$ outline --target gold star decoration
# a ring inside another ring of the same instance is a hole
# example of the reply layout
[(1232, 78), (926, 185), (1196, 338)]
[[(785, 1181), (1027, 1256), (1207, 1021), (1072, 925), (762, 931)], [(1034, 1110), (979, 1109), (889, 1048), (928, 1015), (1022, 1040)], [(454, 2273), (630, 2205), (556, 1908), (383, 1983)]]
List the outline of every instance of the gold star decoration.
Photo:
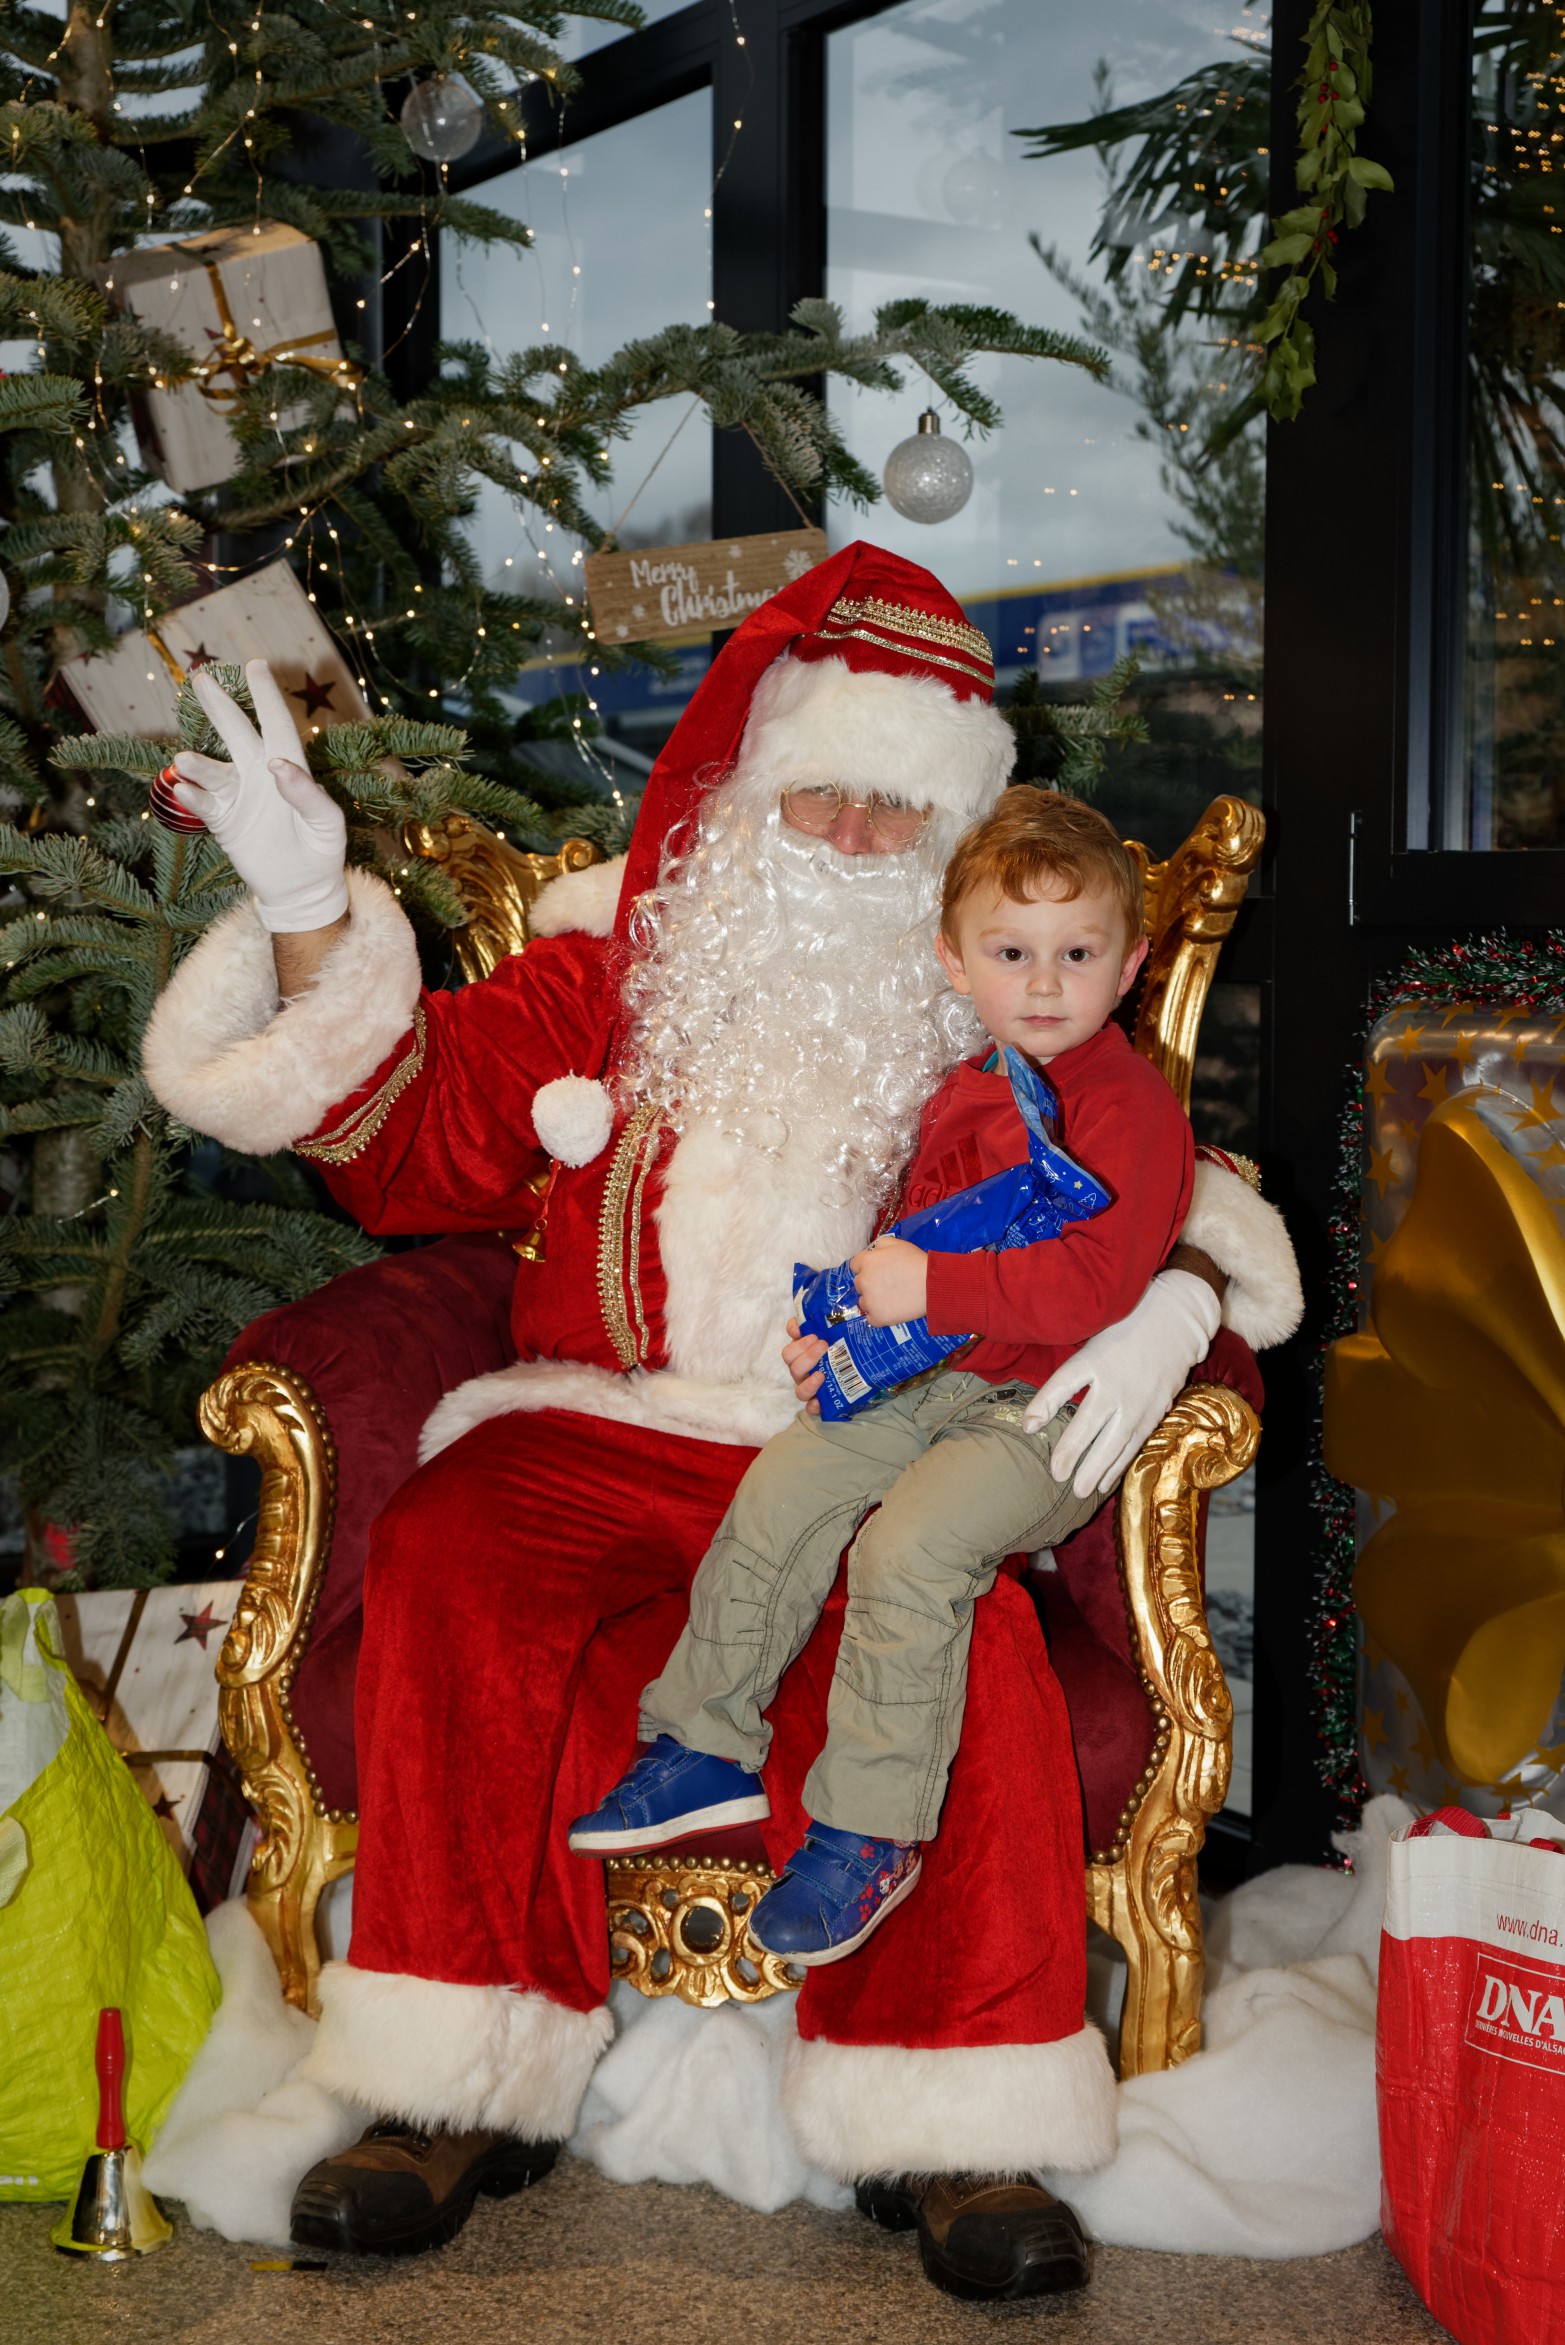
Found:
[(1409, 1704), (1409, 1697), (1405, 1688), (1398, 1687), (1394, 1693), (1394, 1703), (1397, 1710), (1400, 1714), (1406, 1714)]
[(1400, 1050), (1404, 1057), (1410, 1056), (1419, 1047), (1422, 1037), (1422, 1027), (1411, 1015), (1401, 1032), (1388, 1038), (1390, 1045)]
[(1541, 1170), (1555, 1168), (1565, 1165), (1565, 1143), (1555, 1140), (1529, 1160), (1534, 1169)]
[(1394, 1765), (1389, 1771), (1389, 1781), (1392, 1789), (1400, 1796), (1406, 1798), (1409, 1793), (1409, 1783), (1406, 1769), (1400, 1765)]
[(1471, 1058), (1473, 1047), (1472, 1038), (1464, 1033), (1457, 1036), (1451, 1047), (1451, 1054), (1460, 1069), (1465, 1070)]
[(1372, 1232), (1368, 1234), (1367, 1255), (1367, 1265), (1372, 1268), (1378, 1264), (1386, 1249), (1389, 1239)]
[(1549, 1746), (1539, 1744), (1536, 1754), (1538, 1762), (1555, 1772), (1565, 1769), (1565, 1743)]
[(1417, 1733), (1413, 1739), (1413, 1750), (1423, 1766), (1427, 1769), (1433, 1765), (1435, 1754), (1433, 1743), (1426, 1723), (1421, 1716)]
[(1371, 1061), (1365, 1075), (1365, 1090), (1377, 1103), (1383, 1100), (1389, 1093), (1392, 1087), (1390, 1075), (1383, 1061), (1376, 1059)]
[(1434, 1104), (1442, 1103), (1448, 1095), (1448, 1071), (1443, 1065), (1429, 1066), (1426, 1061), (1424, 1068), (1425, 1080), (1419, 1089), (1417, 1096)]
[(1372, 1756), (1376, 1749), (1389, 1740), (1384, 1721), (1384, 1711), (1366, 1707), (1363, 1714), (1364, 1736), (1367, 1750)]
[(1395, 1184), (1397, 1176), (1393, 1167), (1391, 1148), (1379, 1149), (1371, 1146), (1366, 1178), (1376, 1186), (1379, 1195), (1383, 1198), (1387, 1189)]
[(1545, 1127), (1555, 1122), (1557, 1118), (1553, 1102), (1553, 1093), (1556, 1076), (1551, 1072), (1546, 1081), (1530, 1080), (1532, 1100), (1530, 1108), (1519, 1110), (1514, 1119), (1514, 1128), (1518, 1133), (1533, 1128)]

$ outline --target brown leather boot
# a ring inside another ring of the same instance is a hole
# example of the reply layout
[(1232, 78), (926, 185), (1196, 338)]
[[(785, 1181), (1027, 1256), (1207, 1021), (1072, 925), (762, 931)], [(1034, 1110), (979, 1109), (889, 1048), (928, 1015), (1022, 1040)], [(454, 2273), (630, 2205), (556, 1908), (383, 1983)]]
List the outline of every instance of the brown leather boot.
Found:
[(298, 2244), (347, 2252), (395, 2255), (418, 2253), (450, 2241), (465, 2223), (477, 2194), (503, 2198), (529, 2186), (552, 2170), (562, 2144), (525, 2142), (496, 2132), (440, 2133), (413, 2128), (393, 2119), (373, 2124), (356, 2144), (317, 2164), (300, 2181), (291, 2206), (291, 2237)]
[(1012, 2300), (1083, 2287), (1089, 2276), (1085, 2238), (1075, 2211), (1036, 2182), (965, 2175), (908, 2176), (858, 2183), (855, 2199), (860, 2211), (891, 2231), (917, 2228), (923, 2270), (932, 2283), (951, 2295), (969, 2299)]

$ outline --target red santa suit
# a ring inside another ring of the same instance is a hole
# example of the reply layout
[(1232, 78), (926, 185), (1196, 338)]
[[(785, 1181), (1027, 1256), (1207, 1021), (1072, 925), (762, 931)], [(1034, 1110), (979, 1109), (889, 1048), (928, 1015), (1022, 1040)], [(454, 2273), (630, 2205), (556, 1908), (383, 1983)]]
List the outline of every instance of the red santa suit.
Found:
[[(1010, 768), (1010, 730), (991, 707), (989, 647), (929, 573), (860, 545), (821, 565), (748, 618), (712, 669), (651, 778), (627, 864), (577, 875), (545, 893), (529, 951), (454, 995), (421, 990), (411, 930), (382, 882), (351, 873), (352, 923), (306, 996), (278, 1010), (269, 939), (246, 906), (203, 939), (163, 997), (146, 1045), (149, 1080), (174, 1113), (240, 1147), (301, 1146), (369, 1231), (493, 1230), (531, 1220), (534, 1177), (552, 1163), (543, 1260), (519, 1265), (513, 1312), (519, 1364), (449, 1395), (426, 1428), (423, 1464), (380, 1521), (368, 1561), (357, 1717), (361, 1829), (350, 1956), (324, 1970), (312, 2076), (339, 2096), (415, 2124), (567, 2136), (592, 2067), (611, 2034), (601, 1872), (566, 1852), (566, 1826), (629, 1762), (639, 1688), (661, 1667), (683, 1621), (683, 1592), (752, 1453), (794, 1406), (778, 1355), (795, 1262), (838, 1260), (868, 1237), (875, 1205), (830, 1188), (815, 1157), (624, 1089), (633, 907), (698, 835), (703, 795), (734, 769), (885, 791), (934, 808), (950, 834), (994, 801)], [(885, 2172), (1092, 2168), (1114, 2145), (1114, 2084), (1103, 2039), (1084, 2022), (1083, 1836), (1069, 1724), (1026, 1587), (1012, 1574), (976, 1613), (964, 1736), (922, 1889), (852, 1962), (808, 1974), (783, 2102), (804, 2159), (843, 2180)], [(789, 1676), (773, 1715), (768, 1853), (779, 1862), (801, 1837), (800, 1784), (821, 1740), (841, 1597)], [(1185, 1224), (1243, 1274), (1233, 1177), (1202, 1169), (1213, 1204)]]

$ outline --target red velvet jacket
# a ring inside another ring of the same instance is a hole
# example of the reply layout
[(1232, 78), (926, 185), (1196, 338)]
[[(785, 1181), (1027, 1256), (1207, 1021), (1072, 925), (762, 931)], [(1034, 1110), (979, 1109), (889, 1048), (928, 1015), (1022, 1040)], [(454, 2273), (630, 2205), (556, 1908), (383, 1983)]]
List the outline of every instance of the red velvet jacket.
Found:
[[(604, 990), (613, 980), (607, 941), (573, 933), (535, 941), (477, 986), (420, 996), (418, 1028), (358, 1091), (329, 1111), (300, 1151), (318, 1161), (336, 1199), (373, 1235), (530, 1228), (538, 1211), (534, 1180), (550, 1167), (531, 1120), (532, 1099), (543, 1085), (565, 1075), (602, 1077), (610, 1029)], [(611, 1370), (665, 1364), (662, 1313), (665, 1291), (655, 1219), (667, 1133), (618, 1123), (607, 1148), (581, 1169), (556, 1166), (548, 1197), (543, 1260), (521, 1263), (513, 1300), (513, 1333), (521, 1356), (579, 1361)]]
[[(1162, 1075), (1110, 1024), (1087, 1042), (1052, 1059), (1045, 1072), (1060, 1101), (1059, 1143), (1109, 1189), (1115, 1202), (1095, 1219), (1070, 1225), (1057, 1239), (1005, 1252), (928, 1256), (928, 1320), (934, 1334), (975, 1331), (982, 1340), (959, 1363), (995, 1384), (1013, 1379), (1040, 1386), (1083, 1342), (1130, 1312), (1176, 1239), (1189, 1204), (1193, 1174), (1193, 1141), (1188, 1120)], [(913, 1210), (1026, 1159), (1026, 1139), (1004, 1071), (985, 1072), (977, 1057), (954, 1069), (925, 1111), (901, 1210)]]

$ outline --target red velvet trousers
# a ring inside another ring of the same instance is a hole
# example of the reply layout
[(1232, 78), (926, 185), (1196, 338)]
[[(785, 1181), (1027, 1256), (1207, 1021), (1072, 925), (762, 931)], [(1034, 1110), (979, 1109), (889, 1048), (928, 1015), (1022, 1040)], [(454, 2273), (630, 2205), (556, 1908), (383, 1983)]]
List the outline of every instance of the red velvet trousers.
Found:
[[(595, 1803), (634, 1755), (639, 1690), (663, 1666), (684, 1621), (684, 1594), (752, 1451), (553, 1411), (503, 1416), (480, 1425), (409, 1479), (375, 1527), (368, 1563), (356, 1720), (361, 1816), (350, 1961), (357, 1967), (442, 1981), (531, 1988), (579, 2012), (602, 2005), (609, 1982), (602, 1865), (568, 1853), (568, 1822)], [(939, 2047), (1053, 2042), (1081, 2030), (1086, 1986), (1082, 1816), (1069, 1722), (1027, 1590), (1005, 1574), (976, 1608), (963, 1738), (919, 1889), (850, 1961), (809, 1972), (797, 2009), (800, 2034), (841, 2043)], [(766, 1852), (778, 1867), (802, 1836), (801, 1782), (821, 1743), (842, 1615), (841, 1585), (773, 1705)]]

